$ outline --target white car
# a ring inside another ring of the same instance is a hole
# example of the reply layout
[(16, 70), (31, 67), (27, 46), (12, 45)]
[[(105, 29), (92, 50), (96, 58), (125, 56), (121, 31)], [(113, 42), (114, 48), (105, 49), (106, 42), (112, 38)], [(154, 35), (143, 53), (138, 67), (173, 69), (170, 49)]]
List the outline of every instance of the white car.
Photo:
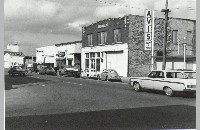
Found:
[(81, 76), (79, 77), (84, 78), (90, 78), (99, 79), (100, 77), (100, 72), (98, 72), (93, 68), (88, 68), (86, 69), (81, 71)]
[(129, 81), (129, 83), (132, 89), (138, 92), (142, 90), (143, 89), (148, 89), (164, 91), (167, 96), (173, 96), (174, 94), (174, 92), (184, 92), (189, 95), (192, 95), (196, 93), (196, 72), (191, 70), (192, 71), (186, 70), (154, 70), (156, 71), (152, 71), (148, 76), (149, 77), (131, 77)]

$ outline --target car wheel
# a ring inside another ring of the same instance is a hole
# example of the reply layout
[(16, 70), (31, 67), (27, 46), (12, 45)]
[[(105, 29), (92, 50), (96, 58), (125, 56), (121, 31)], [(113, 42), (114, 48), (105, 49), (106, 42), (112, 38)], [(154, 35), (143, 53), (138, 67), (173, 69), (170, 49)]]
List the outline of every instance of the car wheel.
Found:
[(100, 80), (100, 76), (98, 74), (97, 79), (98, 80)]
[(165, 95), (171, 97), (175, 94), (174, 93), (173, 90), (169, 87), (165, 87), (167, 88), (164, 88)]
[(133, 88), (136, 92), (140, 92), (142, 88), (141, 87), (139, 83), (137, 82), (133, 84)]
[(105, 81), (109, 81), (109, 79), (107, 75)]

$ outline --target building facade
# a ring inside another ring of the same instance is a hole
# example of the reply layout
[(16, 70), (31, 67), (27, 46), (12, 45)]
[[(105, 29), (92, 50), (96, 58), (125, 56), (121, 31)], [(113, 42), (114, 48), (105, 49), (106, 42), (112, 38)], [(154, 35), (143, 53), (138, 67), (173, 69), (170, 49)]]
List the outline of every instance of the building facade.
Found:
[(60, 68), (65, 65), (69, 65), (74, 66), (76, 64), (80, 64), (81, 56), (81, 50), (82, 42), (80, 41), (76, 41), (74, 42), (62, 43), (44, 47), (36, 48), (36, 63), (40, 64), (44, 64), (50, 67), (58, 67)]
[(8, 50), (4, 51), (4, 68), (11, 68), (9, 67), (20, 65), (20, 66), (24, 65), (24, 59), (25, 55), (21, 52), (19, 52), (19, 45), (17, 44), (9, 44), (7, 45), (7, 49)]
[[(120, 76), (144, 76), (151, 71), (152, 66), (151, 62), (152, 56), (151, 51), (144, 50), (144, 28), (145, 21), (144, 16), (132, 15), (128, 15), (121, 18), (112, 18), (100, 21), (92, 24), (88, 26), (83, 27), (82, 32), (82, 69), (93, 68), (97, 71), (101, 71), (104, 69), (109, 68), (117, 70)], [(186, 59), (187, 65), (185, 66), (189, 69), (196, 69), (196, 53), (195, 49), (196, 43), (195, 39), (196, 35), (196, 21), (194, 20), (170, 18), (168, 23), (167, 52), (167, 58), (166, 69), (183, 69), (183, 43), (187, 43), (186, 48)], [(154, 25), (154, 58), (153, 56), (154, 63), (153, 65), (154, 69), (162, 69), (162, 58), (164, 34), (164, 19), (160, 18), (155, 18)]]
[(124, 18), (120, 19), (115, 18), (117, 19), (111, 19), (100, 21), (89, 26), (85, 27), (83, 27), (83, 32), (82, 39), (83, 43), (82, 48), (82, 69), (84, 70), (88, 68), (92, 68), (96, 70), (98, 72), (102, 72), (104, 68), (105, 69), (116, 69), (120, 76), (122, 76), (126, 77), (128, 72), (128, 41), (127, 36), (128, 34), (126, 26), (127, 23), (126, 23)]

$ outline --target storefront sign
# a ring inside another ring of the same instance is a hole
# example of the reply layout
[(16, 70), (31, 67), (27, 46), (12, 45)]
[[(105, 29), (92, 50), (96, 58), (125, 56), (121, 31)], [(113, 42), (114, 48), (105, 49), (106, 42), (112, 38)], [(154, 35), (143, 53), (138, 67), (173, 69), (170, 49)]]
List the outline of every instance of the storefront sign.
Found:
[(101, 28), (109, 26), (108, 25), (108, 23), (104, 24), (98, 25), (98, 28)]
[(59, 57), (64, 57), (65, 56), (65, 52), (57, 52), (59, 53), (55, 55)]
[(145, 25), (144, 29), (145, 35), (145, 50), (151, 50), (152, 46), (152, 27), (153, 29), (152, 20), (152, 11), (150, 10), (145, 10)]
[(37, 50), (37, 52), (43, 52), (43, 50)]

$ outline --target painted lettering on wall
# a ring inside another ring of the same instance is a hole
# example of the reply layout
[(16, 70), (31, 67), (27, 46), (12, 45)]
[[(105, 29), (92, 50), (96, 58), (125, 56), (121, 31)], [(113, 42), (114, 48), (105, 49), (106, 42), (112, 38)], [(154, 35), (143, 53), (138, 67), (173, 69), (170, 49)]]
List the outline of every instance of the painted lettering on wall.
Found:
[(144, 42), (145, 46), (144, 44), (145, 50), (151, 50), (152, 46), (152, 26), (153, 28), (152, 21), (152, 11), (150, 10), (145, 10), (145, 25), (144, 29), (145, 35)]

